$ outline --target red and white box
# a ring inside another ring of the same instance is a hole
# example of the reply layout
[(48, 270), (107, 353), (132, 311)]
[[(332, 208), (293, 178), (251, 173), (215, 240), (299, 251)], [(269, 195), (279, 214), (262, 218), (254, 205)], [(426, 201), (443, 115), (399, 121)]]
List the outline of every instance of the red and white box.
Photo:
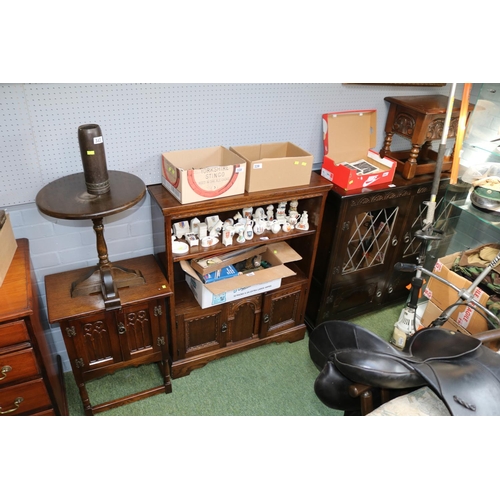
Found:
[[(321, 175), (334, 184), (346, 190), (351, 190), (389, 184), (393, 180), (397, 165), (396, 161), (388, 157), (383, 158), (373, 149), (376, 145), (376, 110), (358, 110), (323, 114), (323, 133), (324, 157), (321, 171)], [(359, 168), (360, 162), (364, 168)]]

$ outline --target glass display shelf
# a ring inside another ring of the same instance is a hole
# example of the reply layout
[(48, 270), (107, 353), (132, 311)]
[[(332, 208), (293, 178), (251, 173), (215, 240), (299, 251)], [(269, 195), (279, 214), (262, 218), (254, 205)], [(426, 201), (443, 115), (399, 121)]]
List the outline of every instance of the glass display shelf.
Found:
[(470, 200), (470, 196), (467, 196), (467, 198), (460, 200), (455, 200), (451, 202), (453, 205), (463, 211), (465, 211), (476, 218), (480, 221), (492, 227), (496, 228), (500, 228), (500, 213), (490, 212), (484, 211), (479, 209), (472, 204)]
[(500, 162), (500, 83), (483, 83), (480, 90), (474, 109), (468, 121), (466, 133), (464, 138), (460, 161), (461, 165), (466, 168), (475, 165), (486, 162)]

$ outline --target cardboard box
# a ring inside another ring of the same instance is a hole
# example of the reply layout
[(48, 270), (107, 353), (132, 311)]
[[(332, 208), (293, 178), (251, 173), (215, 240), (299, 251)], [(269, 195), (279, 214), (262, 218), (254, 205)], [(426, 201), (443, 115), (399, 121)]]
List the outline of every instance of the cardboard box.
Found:
[[(431, 277), (423, 294), (442, 311), (453, 304), (458, 300), (458, 292), (449, 286), (432, 277)], [(450, 317), (458, 326), (471, 333), (479, 333), (490, 329), (490, 327), (484, 318), (471, 307), (462, 305), (455, 310)], [(450, 282), (460, 289), (469, 289), (471, 282), (455, 273), (451, 269), (455, 260), (460, 254), (459, 252), (439, 258), (434, 267), (433, 273)], [(481, 305), (485, 306), (489, 298), (488, 294), (477, 287), (474, 293), (474, 297)]]
[(246, 161), (235, 153), (221, 146), (217, 147), (205, 148), (167, 152), (162, 154), (162, 184), (181, 204), (185, 204), (236, 195), (245, 193)]
[(185, 279), (202, 309), (269, 291), (281, 287), (281, 279), (297, 274), (283, 264), (299, 260), (302, 257), (285, 242), (280, 242), (268, 246), (262, 255), (263, 259), (271, 263), (272, 267), (254, 272), (241, 275), (209, 284), (203, 284), (202, 280), (193, 269), (188, 261), (181, 261), (180, 264), (185, 273)]
[[(321, 171), (321, 175), (336, 185), (346, 190), (356, 189), (375, 186), (381, 184), (386, 184), (392, 181), (396, 170), (397, 162), (389, 157), (382, 158), (373, 149), (376, 145), (376, 110), (358, 110), (323, 114), (323, 133), (324, 157)], [(346, 164), (351, 164), (361, 160), (377, 167), (376, 171), (365, 173), (361, 173), (353, 168), (349, 168)]]
[(292, 187), (309, 184), (313, 165), (313, 155), (290, 142), (266, 143), (265, 144), (231, 147), (229, 149), (246, 160), (247, 168), (245, 190), (249, 192)]
[(9, 214), (4, 212), (5, 220), (1, 229), (0, 230), (0, 287), (3, 282), (11, 264), (17, 248), (17, 244), (11, 224)]
[(207, 284), (226, 279), (232, 278), (238, 275), (237, 269), (233, 265), (229, 265), (219, 270), (215, 271), (202, 275), (202, 279), (203, 283)]
[[(429, 300), (424, 311), (424, 313), (421, 319), (421, 323), (422, 327), (428, 327), (433, 320), (437, 319), (441, 315), (443, 311), (431, 301)], [(454, 331), (458, 331), (462, 333), (470, 335), (473, 332), (470, 332), (460, 326), (453, 320), (450, 317), (441, 327), (447, 329)]]
[(257, 255), (264, 253), (267, 248), (266, 244), (261, 246), (248, 248), (243, 250), (236, 250), (232, 252), (225, 253), (218, 256), (214, 256), (198, 259), (192, 259), (190, 263), (191, 267), (200, 274), (203, 275), (220, 270), (229, 265), (237, 263)]

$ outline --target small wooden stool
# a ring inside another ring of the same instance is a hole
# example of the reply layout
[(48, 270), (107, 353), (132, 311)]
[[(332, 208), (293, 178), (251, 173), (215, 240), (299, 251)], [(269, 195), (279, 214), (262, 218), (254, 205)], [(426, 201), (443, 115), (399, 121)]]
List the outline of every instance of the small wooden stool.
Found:
[[(386, 101), (390, 103), (390, 107), (387, 118), (385, 130), (386, 135), (384, 145), (380, 152), (381, 157), (388, 156), (396, 160), (397, 164), (397, 170), (406, 179), (411, 179), (416, 175), (434, 173), (437, 157), (437, 152), (431, 150), (431, 141), (437, 140), (441, 141), (448, 103), (448, 97), (444, 95), (423, 95), (419, 96), (385, 97)], [(454, 100), (452, 116), (449, 128), (448, 139), (456, 137), (461, 104), (461, 100)], [(411, 150), (390, 152), (392, 139), (394, 134), (410, 140), (412, 145)], [(452, 160), (452, 155), (444, 157), (442, 168), (442, 173), (451, 170)], [(469, 104), (469, 113), (473, 110), (474, 106)]]

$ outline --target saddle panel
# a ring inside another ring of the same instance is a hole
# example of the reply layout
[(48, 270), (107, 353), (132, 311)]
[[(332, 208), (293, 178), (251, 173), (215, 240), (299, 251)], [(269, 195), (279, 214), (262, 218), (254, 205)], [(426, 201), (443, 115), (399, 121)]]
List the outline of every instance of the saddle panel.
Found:
[(444, 359), (457, 358), (476, 350), (482, 345), (481, 341), (472, 336), (438, 327), (423, 329), (417, 332), (411, 337), (408, 349), (408, 356), (412, 358), (416, 361), (426, 361), (434, 359)]
[(401, 356), (396, 355), (356, 349), (348, 349), (339, 351), (331, 355), (332, 360), (339, 371), (345, 376), (354, 382), (381, 388), (394, 389), (403, 389), (416, 388), (425, 385), (425, 381), (414, 368), (411, 363), (409, 363)]
[(452, 415), (457, 416), (500, 416), (500, 356), (485, 346), (481, 346), (471, 354), (460, 357), (459, 361), (442, 359), (429, 361), (416, 366), (416, 371), (427, 381), (427, 385), (442, 399)]

